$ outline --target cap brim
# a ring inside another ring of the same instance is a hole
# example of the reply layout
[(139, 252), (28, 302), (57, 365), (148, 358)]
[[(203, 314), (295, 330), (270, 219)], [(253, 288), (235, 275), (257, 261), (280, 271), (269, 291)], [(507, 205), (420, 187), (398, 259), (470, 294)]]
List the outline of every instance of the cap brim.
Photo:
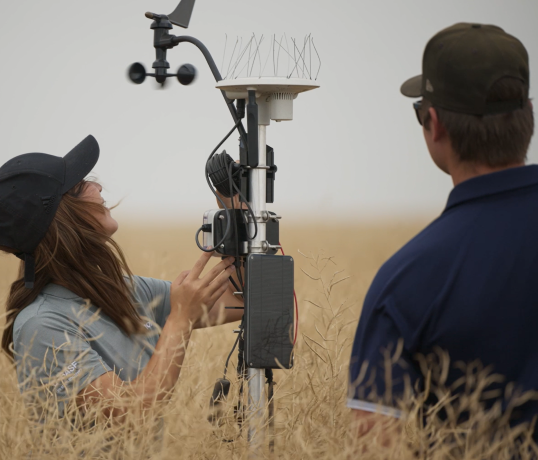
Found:
[(89, 135), (84, 139), (63, 157), (65, 164), (65, 179), (62, 193), (65, 193), (75, 186), (89, 174), (94, 167), (98, 160), (100, 151), (99, 146), (96, 140), (92, 135)]
[(400, 89), (401, 93), (405, 96), (414, 98), (422, 96), (421, 92), (422, 88), (422, 75), (418, 75), (409, 79), (403, 83)]
[(91, 135), (89, 135), (63, 157), (65, 164), (65, 179), (62, 193), (65, 193), (75, 186), (89, 174), (94, 167), (98, 160), (100, 151), (99, 146), (95, 138)]

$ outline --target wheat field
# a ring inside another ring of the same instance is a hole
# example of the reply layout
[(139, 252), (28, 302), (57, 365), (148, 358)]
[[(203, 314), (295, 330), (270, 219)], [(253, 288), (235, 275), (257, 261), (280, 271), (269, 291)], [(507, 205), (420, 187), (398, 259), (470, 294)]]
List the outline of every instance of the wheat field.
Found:
[[(359, 437), (350, 410), (346, 408), (347, 372), (351, 345), (365, 294), (376, 272), (384, 261), (423, 227), (425, 222), (333, 227), (317, 225), (287, 228), (282, 224), (281, 241), (286, 254), (295, 258), (295, 280), (300, 316), (294, 368), (288, 371), (276, 370), (274, 434), (267, 438), (273, 446), (273, 452), (266, 446), (258, 450), (259, 458), (300, 459), (380, 458), (409, 459), (414, 458), (453, 459), (511, 458), (516, 450), (525, 458), (536, 458), (533, 444), (522, 430), (510, 430), (497, 421), (498, 414), (483, 411), (479, 403), (481, 385), (458, 407), (471, 413), (471, 418), (462, 424), (455, 420), (436, 421), (435, 416), (425, 417), (419, 395), (411, 398), (408, 417), (377, 426), (365, 435)], [(50, 418), (41, 423), (34, 421), (17, 388), (15, 373), (7, 357), (1, 356), (0, 391), (0, 459), (73, 459), (77, 458), (166, 459), (214, 459), (247, 458), (246, 429), (240, 430), (234, 420), (233, 409), (237, 392), (237, 381), (232, 377), (231, 397), (224, 407), (218, 427), (208, 422), (209, 400), (215, 380), (221, 376), (226, 357), (236, 337), (232, 330), (238, 325), (228, 324), (193, 332), (179, 381), (169, 402), (146, 412), (132, 415), (132, 419), (120, 425), (99, 421), (74, 428), (67, 418)], [(195, 227), (124, 224), (115, 238), (125, 252), (134, 274), (171, 280), (194, 264), (200, 254), (194, 243)], [(18, 260), (3, 254), (0, 258), (0, 288), (4, 298), (17, 270)], [(230, 368), (234, 369), (236, 358), (234, 354)]]

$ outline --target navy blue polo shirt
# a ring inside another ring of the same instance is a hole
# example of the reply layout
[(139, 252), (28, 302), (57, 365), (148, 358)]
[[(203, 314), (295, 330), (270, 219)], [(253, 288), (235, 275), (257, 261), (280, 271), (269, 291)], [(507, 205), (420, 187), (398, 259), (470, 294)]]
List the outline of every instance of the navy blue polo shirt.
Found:
[[(478, 361), (484, 366), (490, 366), (493, 373), (504, 375), (503, 381), (487, 387), (503, 395), (507, 383), (514, 382), (516, 391), (538, 390), (538, 165), (529, 165), (480, 176), (465, 181), (453, 188), (443, 214), (409, 242), (385, 263), (378, 272), (366, 296), (356, 334), (351, 357), (348, 407), (369, 411), (379, 411), (396, 416), (400, 416), (397, 401), (410, 385), (420, 389), (423, 378), (419, 357), (430, 355), (440, 348), (448, 353), (451, 362), (446, 379), (446, 387), (455, 384), (464, 373), (454, 364)], [(538, 401), (529, 401), (513, 413), (512, 424), (530, 420), (538, 411)], [(493, 392), (485, 404), (490, 405), (495, 401)], [(504, 396), (502, 402), (505, 408), (508, 402)], [(455, 391), (462, 391), (461, 384)]]

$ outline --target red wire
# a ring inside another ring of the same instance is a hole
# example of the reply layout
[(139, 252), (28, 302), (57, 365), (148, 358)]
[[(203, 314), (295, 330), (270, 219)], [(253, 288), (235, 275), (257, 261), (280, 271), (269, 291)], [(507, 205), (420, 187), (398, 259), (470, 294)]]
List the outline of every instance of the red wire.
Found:
[[(293, 295), (294, 293), (295, 308), (296, 318), (295, 329), (293, 345), (295, 345), (297, 337), (298, 329), (299, 317), (298, 304), (296, 294), (294, 289)], [(283, 256), (285, 256), (282, 246), (279, 241), (279, 243), (280, 249)]]

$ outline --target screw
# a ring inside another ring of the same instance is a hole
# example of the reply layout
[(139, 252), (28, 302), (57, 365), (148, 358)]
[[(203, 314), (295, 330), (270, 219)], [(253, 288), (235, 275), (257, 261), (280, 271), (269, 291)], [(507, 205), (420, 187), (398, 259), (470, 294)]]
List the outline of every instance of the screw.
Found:
[(224, 249), (225, 245), (224, 247), (224, 244), (221, 244), (220, 247), (222, 249)]

